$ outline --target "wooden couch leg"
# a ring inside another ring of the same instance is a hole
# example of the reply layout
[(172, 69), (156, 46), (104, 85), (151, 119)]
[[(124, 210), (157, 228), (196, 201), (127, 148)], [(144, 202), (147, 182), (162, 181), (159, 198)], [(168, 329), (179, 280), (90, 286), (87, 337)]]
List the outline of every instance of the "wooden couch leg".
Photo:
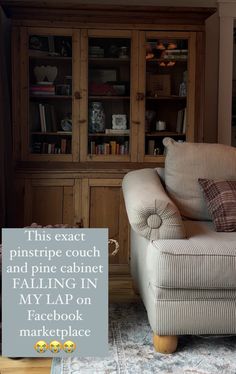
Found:
[(153, 339), (154, 347), (157, 352), (165, 354), (169, 354), (175, 352), (177, 348), (178, 341), (178, 337), (176, 336), (163, 336), (155, 335), (154, 333)]

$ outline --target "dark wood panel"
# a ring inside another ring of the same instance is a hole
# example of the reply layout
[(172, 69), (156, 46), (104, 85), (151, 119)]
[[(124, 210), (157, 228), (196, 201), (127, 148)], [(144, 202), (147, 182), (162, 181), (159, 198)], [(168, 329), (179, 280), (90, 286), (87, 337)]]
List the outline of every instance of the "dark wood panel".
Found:
[(32, 186), (32, 221), (38, 223), (42, 225), (54, 224), (63, 223), (63, 187), (59, 186)]
[[(120, 246), (120, 250), (115, 257), (110, 257), (110, 264), (128, 264), (129, 260), (129, 248), (128, 244), (129, 232), (128, 234), (129, 226), (124, 204), (122, 192), (120, 187), (102, 186), (95, 186), (90, 188), (90, 200), (89, 223), (89, 227), (99, 228), (104, 227), (109, 229), (109, 238), (117, 240)], [(110, 248), (111, 252), (114, 248)]]
[(94, 22), (107, 23), (137, 23), (167, 24), (181, 24), (185, 25), (192, 24), (203, 24), (206, 18), (215, 12), (216, 8), (194, 7), (169, 7), (116, 5), (108, 5), (102, 4), (98, 5), (78, 4), (77, 0), (71, 1), (62, 1), (50, 0), (44, 1), (42, 6), (42, 2), (38, 0), (32, 1), (12, 1), (6, 0), (1, 2), (8, 16), (17, 19), (35, 19), (46, 20), (51, 18), (55, 21), (63, 21), (76, 22), (74, 21), (89, 23)]
[(63, 203), (63, 223), (66, 224), (73, 226), (74, 222), (74, 211), (75, 207), (74, 206), (73, 191), (73, 187), (67, 186), (65, 186), (63, 196), (64, 194)]

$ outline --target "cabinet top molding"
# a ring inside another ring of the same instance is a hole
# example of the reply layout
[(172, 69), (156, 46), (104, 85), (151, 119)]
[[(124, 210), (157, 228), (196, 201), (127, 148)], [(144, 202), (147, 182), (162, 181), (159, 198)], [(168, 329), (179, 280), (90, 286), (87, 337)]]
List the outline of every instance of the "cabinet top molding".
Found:
[(195, 7), (177, 7), (155, 6), (104, 5), (79, 4), (76, 0), (67, 1), (57, 0), (32, 1), (20, 0), (0, 0), (0, 4), (9, 18), (20, 20), (64, 21), (72, 23), (77, 22), (88, 23), (103, 23), (107, 22), (112, 23), (136, 23), (146, 24), (144, 23), (161, 24), (204, 24), (205, 19), (215, 12), (217, 8)]

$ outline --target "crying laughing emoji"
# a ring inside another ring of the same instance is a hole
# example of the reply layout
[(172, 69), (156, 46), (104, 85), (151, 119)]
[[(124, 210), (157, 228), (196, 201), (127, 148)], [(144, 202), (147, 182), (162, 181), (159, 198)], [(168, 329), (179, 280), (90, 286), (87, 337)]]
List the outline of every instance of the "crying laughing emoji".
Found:
[(74, 342), (70, 341), (66, 341), (63, 346), (63, 348), (66, 353), (70, 353), (74, 352), (76, 348), (76, 344)]
[(55, 340), (55, 341), (50, 342), (49, 347), (50, 351), (53, 353), (58, 353), (60, 352), (62, 348), (62, 344), (59, 342)]
[(48, 344), (45, 341), (41, 340), (42, 341), (38, 341), (34, 346), (35, 350), (39, 353), (44, 353), (46, 352), (48, 348)]

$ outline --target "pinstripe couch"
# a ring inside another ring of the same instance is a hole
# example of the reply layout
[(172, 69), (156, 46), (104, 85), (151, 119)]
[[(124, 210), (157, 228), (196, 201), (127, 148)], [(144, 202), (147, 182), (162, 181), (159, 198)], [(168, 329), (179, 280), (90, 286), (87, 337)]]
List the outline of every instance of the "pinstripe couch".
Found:
[(216, 232), (206, 207), (201, 190), (198, 183), (198, 178), (204, 178), (236, 180), (236, 148), (218, 144), (177, 143), (168, 137), (163, 142), (166, 148), (165, 169), (146, 169), (134, 171), (127, 174), (123, 181), (123, 190), (128, 217), (131, 225), (131, 269), (135, 285), (138, 289), (146, 308), (150, 324), (154, 334), (154, 345), (157, 351), (167, 353), (175, 351), (177, 344), (177, 336), (185, 334), (236, 334), (236, 232)]

